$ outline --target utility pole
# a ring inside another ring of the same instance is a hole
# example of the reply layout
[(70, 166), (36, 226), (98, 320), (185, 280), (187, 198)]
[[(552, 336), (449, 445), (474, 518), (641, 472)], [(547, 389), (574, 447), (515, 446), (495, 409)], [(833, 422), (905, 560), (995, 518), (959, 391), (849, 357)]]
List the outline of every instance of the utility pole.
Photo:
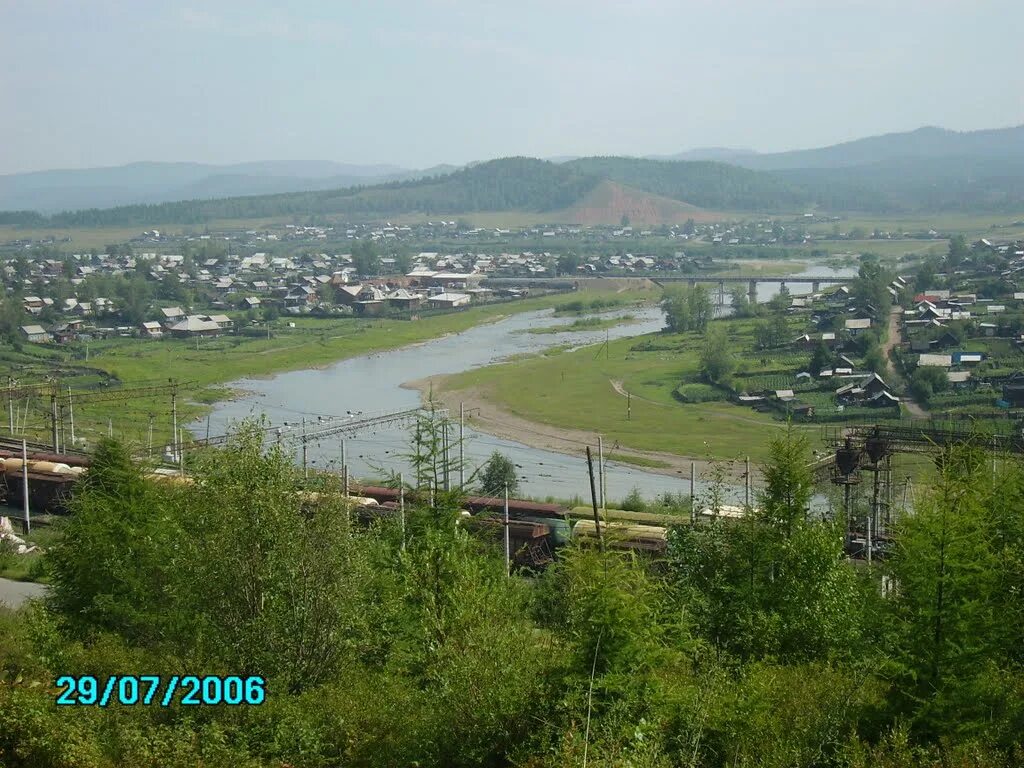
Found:
[(73, 450), (76, 443), (72, 394), (70, 385), (68, 388), (68, 404), (70, 423), (70, 436)]
[(112, 423), (112, 419), (108, 417), (108, 428), (107, 432), (109, 438), (113, 436)]
[(24, 529), (26, 534), (30, 532), (31, 528), (30, 520), (29, 497), (28, 467), (27, 450), (27, 443), (23, 438), (22, 443), (22, 476), (23, 482), (22, 486), (23, 500), (23, 515)]
[(346, 439), (342, 438), (342, 460), (343, 476), (344, 494), (347, 499), (349, 496), (349, 475), (347, 461), (347, 450)]
[(399, 473), (399, 492), (400, 520), (401, 542), (401, 550), (405, 552), (406, 544), (405, 521), (405, 506), (404, 483), (404, 477), (402, 473)]
[(56, 388), (51, 393), (51, 434), (54, 453), (59, 453), (58, 427), (57, 404), (57, 399)]
[(13, 390), (13, 377), (8, 376), (8, 393), (9, 415), (9, 430), (12, 435), (14, 434), (14, 413)]
[(152, 457), (153, 449), (153, 436), (154, 418), (154, 414), (150, 413), (149, 415), (148, 434), (148, 453), (150, 458)]
[(450, 490), (450, 475), (449, 452), (449, 421), (446, 415), (442, 422), (442, 428), (443, 472), (444, 472), (443, 487), (446, 492)]
[(208, 445), (210, 436), (210, 427), (211, 417), (209, 413), (206, 422), (206, 441)]
[(459, 443), (459, 485), (461, 490), (465, 486), (464, 468), (464, 403), (460, 401)]
[(627, 390), (626, 394), (627, 398), (627, 421), (631, 420), (631, 395)]
[(596, 533), (600, 550), (603, 552), (604, 548), (600, 524), (600, 518), (598, 510), (598, 503), (595, 482), (592, 456), (589, 444), (586, 448), (587, 461), (592, 501), (593, 513)]
[(751, 488), (750, 465), (750, 459), (748, 455), (745, 460), (745, 505), (749, 510), (751, 499)]
[(606, 507), (604, 473), (603, 444), (603, 438), (598, 435), (598, 477), (599, 495), (600, 507), (603, 511)]
[(690, 475), (690, 494), (691, 516), (691, 522), (696, 519), (695, 496), (695, 462), (691, 460)]
[(872, 520), (873, 514), (868, 516), (867, 525), (867, 562), (869, 566), (872, 564), (872, 551), (873, 547), (872, 536)]
[(175, 451), (177, 451), (177, 445), (176, 443), (178, 431), (177, 424), (176, 399), (176, 389), (173, 389), (171, 396), (172, 420), (172, 437), (175, 442)]
[(510, 536), (509, 515), (508, 484), (506, 483), (504, 489), (504, 544), (505, 554), (506, 576), (510, 576), (511, 569), (510, 552)]
[(301, 437), (302, 443), (302, 463), (304, 479), (308, 479), (307, 454), (306, 429), (306, 420), (303, 416), (302, 423), (302, 433)]

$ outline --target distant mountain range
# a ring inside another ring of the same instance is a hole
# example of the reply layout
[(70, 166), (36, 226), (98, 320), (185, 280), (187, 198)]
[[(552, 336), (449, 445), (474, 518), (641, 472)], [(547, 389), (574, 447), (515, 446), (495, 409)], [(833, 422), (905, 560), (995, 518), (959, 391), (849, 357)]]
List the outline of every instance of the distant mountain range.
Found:
[[(116, 168), (44, 172), (0, 177), (0, 211), (0, 223), (71, 225), (104, 224), (195, 224), (216, 219), (307, 215), (369, 218), (412, 213), (437, 216), (486, 211), (535, 212), (568, 223), (618, 223), (622, 216), (643, 224), (665, 223), (709, 211), (798, 211), (813, 206), (824, 210), (884, 213), (931, 211), (1024, 211), (1024, 127), (958, 133), (933, 127), (857, 140), (823, 148), (768, 154), (725, 148), (696, 149), (667, 158), (564, 157), (549, 161), (518, 157), (414, 171), (386, 165), (361, 166), (322, 162), (288, 163), (250, 163), (226, 166), (179, 163), (140, 163)], [(53, 211), (89, 206), (88, 210), (60, 214)]]
[(452, 171), (456, 166), (444, 166), (418, 171), (387, 165), (358, 165), (321, 161), (274, 162), (270, 161), (221, 165), (163, 162), (143, 162), (115, 167), (68, 170), (55, 170), (0, 176), (0, 210), (26, 209), (46, 212), (194, 199), (203, 199), (337, 188), (405, 180)]

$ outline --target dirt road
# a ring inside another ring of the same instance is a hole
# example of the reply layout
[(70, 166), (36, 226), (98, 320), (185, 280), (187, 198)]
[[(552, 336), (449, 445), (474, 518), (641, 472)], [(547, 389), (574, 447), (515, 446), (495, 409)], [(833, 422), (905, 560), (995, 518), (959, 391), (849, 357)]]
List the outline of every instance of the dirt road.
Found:
[[(882, 347), (882, 351), (886, 360), (887, 372), (887, 378), (890, 384), (897, 378), (890, 355), (892, 350), (901, 340), (898, 321), (902, 311), (901, 307), (897, 306), (892, 308), (889, 317), (888, 336)], [(910, 394), (905, 394), (901, 399), (901, 403), (905, 406), (913, 418), (928, 418), (927, 412), (911, 398)]]

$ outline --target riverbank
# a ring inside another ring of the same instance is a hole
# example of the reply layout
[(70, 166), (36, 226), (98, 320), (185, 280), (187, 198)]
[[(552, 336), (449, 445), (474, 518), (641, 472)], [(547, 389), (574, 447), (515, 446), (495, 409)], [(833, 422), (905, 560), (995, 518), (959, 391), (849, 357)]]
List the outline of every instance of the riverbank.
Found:
[[(114, 339), (91, 343), (88, 367), (116, 377), (126, 389), (176, 380), (181, 383), (176, 404), (179, 425), (206, 417), (213, 404), (249, 396), (241, 389), (225, 386), (232, 382), (270, 377), (286, 372), (307, 369), (323, 369), (350, 358), (389, 351), (431, 341), (518, 314), (557, 307), (580, 297), (578, 292), (552, 294), (521, 300), (481, 305), (457, 312), (409, 320), (347, 318), (283, 318), (267, 333), (243, 333), (211, 339), (191, 340)], [(91, 444), (110, 428), (117, 437), (138, 444), (146, 443), (151, 416), (156, 446), (171, 439), (170, 394), (136, 397), (127, 402), (75, 402), (76, 436)], [(654, 301), (657, 297), (654, 291), (608, 289), (587, 294), (588, 297), (627, 296), (636, 301)]]
[[(433, 380), (434, 393), (448, 404), (471, 400), (484, 413), (483, 431), (562, 452), (575, 453), (601, 435), (609, 452), (631, 451), (638, 460), (669, 464), (653, 468), (665, 474), (689, 474), (689, 462), (697, 457), (706, 469), (708, 460), (742, 464), (748, 456), (755, 464), (768, 458), (771, 434), (787, 429), (787, 424), (771, 415), (730, 403), (721, 391), (701, 382), (700, 362), (705, 340), (703, 333), (670, 334), (659, 332), (573, 348), (556, 348), (504, 362), (479, 366)], [(728, 345), (747, 380), (755, 382), (793, 365), (789, 351), (753, 353), (756, 322), (738, 317), (715, 321), (728, 338)], [(801, 424), (792, 427), (806, 434), (812, 450), (823, 447), (820, 426)]]
[[(527, 445), (579, 458), (585, 457), (585, 448), (589, 445), (596, 456), (598, 434), (590, 431), (551, 425), (522, 417), (497, 402), (481, 387), (452, 388), (455, 377), (442, 375), (402, 383), (402, 388), (418, 391), (424, 403), (431, 396), (440, 407), (448, 409), (450, 413), (458, 413), (461, 405), (465, 410), (467, 425), (480, 432)], [(688, 478), (693, 463), (697, 475), (706, 481), (716, 465), (724, 471), (723, 480), (731, 483), (742, 482), (745, 468), (742, 462), (736, 460), (717, 462), (704, 457), (686, 456), (668, 452), (640, 450), (624, 446), (613, 440), (605, 438), (605, 448), (608, 455), (614, 454), (615, 460), (650, 472), (668, 476)], [(753, 466), (752, 476), (756, 484), (759, 480), (759, 471)]]

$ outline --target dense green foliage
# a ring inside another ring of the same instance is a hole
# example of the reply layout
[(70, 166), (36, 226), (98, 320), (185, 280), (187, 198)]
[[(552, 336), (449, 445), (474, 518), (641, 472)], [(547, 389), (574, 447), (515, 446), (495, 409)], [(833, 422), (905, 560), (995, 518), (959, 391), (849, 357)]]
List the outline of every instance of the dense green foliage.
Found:
[[(46, 558), (54, 586), (47, 604), (0, 616), (0, 764), (14, 768), (90, 766), (500, 766), (789, 767), (1019, 766), (1024, 728), (1024, 472), (1008, 459), (994, 473), (986, 456), (966, 447), (946, 452), (935, 487), (899, 525), (895, 552), (882, 566), (855, 567), (843, 556), (844, 521), (810, 514), (814, 488), (806, 442), (792, 431), (773, 439), (757, 504), (744, 519), (681, 524), (670, 532), (668, 559), (655, 564), (637, 556), (575, 543), (539, 578), (506, 577), (501, 557), (458, 527), (458, 495), (438, 495), (432, 508), (411, 490), (404, 524), (385, 518), (368, 527), (352, 524), (342, 495), (328, 482), (314, 504), (293, 491), (300, 478), (282, 453), (262, 450), (256, 425), (248, 425), (227, 449), (194, 457), (192, 485), (146, 481), (121, 445), (102, 444), (80, 493), (63, 543)], [(269, 680), (266, 704), (246, 707), (55, 707), (53, 682), (59, 674), (264, 674)], [(703, 506), (720, 510), (721, 487), (712, 487)]]
[(674, 286), (665, 290), (660, 305), (666, 316), (666, 330), (673, 333), (679, 333), (694, 330), (703, 332), (714, 315), (714, 306), (707, 285), (696, 285), (694, 286)]
[(509, 495), (514, 497), (519, 488), (519, 481), (515, 464), (505, 455), (498, 451), (494, 451), (485, 465), (480, 478), (480, 490), (485, 495), (495, 497), (502, 497), (507, 491)]
[(920, 366), (912, 373), (910, 384), (910, 391), (916, 400), (926, 405), (934, 394), (943, 392), (949, 388), (949, 380), (944, 368), (932, 366)]
[(17, 214), (6, 214), (7, 223), (29, 226), (74, 226), (180, 224), (194, 224), (217, 219), (262, 218), (292, 214), (305, 215), (330, 214), (357, 215), (393, 214), (416, 212), (432, 215), (480, 211), (520, 210), (543, 211), (559, 209), (571, 205), (596, 186), (600, 179), (548, 162), (521, 156), (485, 162), (447, 175), (366, 187), (357, 187), (335, 190), (226, 198), (215, 200), (197, 200), (151, 205), (138, 205), (60, 213), (44, 219), (33, 213), (26, 214), (23, 221)]

